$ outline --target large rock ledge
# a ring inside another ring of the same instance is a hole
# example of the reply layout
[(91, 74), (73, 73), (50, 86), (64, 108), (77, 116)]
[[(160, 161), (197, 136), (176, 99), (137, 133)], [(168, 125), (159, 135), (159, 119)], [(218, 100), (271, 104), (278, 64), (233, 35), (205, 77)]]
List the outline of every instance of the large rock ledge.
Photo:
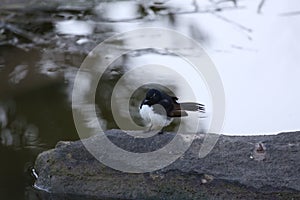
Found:
[[(300, 132), (295, 132), (269, 136), (234, 136), (221, 136), (213, 150), (204, 158), (198, 158), (199, 149), (202, 141), (201, 137), (195, 140), (189, 150), (179, 159), (167, 167), (151, 173), (136, 174), (119, 172), (103, 165), (92, 156), (84, 147), (81, 141), (71, 142), (59, 142), (55, 149), (41, 153), (36, 160), (35, 168), (39, 176), (35, 183), (35, 187), (44, 191), (42, 195), (50, 195), (55, 199), (91, 199), (300, 199)], [(148, 139), (133, 139), (118, 130), (111, 130), (106, 132), (111, 141), (125, 149), (137, 152), (142, 152), (160, 147), (172, 139), (175, 134), (169, 133), (154, 136)], [(101, 139), (98, 135), (85, 140), (94, 143)]]

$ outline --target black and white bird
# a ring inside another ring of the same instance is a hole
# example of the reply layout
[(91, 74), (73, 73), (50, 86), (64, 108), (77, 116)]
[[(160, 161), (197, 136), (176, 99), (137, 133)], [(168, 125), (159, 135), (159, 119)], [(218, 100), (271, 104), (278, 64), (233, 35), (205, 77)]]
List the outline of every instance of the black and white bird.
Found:
[(156, 130), (161, 131), (158, 133), (163, 133), (163, 128), (167, 126), (172, 122), (174, 118), (188, 116), (188, 113), (185, 111), (194, 111), (203, 113), (205, 112), (205, 108), (203, 104), (191, 102), (177, 103), (178, 97), (170, 96), (163, 92), (156, 89), (150, 89), (146, 94), (145, 98), (141, 103), (139, 112), (145, 124), (148, 128), (148, 131)]

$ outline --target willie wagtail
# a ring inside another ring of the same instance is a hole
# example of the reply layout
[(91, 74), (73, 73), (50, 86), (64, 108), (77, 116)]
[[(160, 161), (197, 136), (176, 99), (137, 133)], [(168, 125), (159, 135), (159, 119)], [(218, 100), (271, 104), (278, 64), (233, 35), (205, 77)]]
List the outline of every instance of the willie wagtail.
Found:
[(146, 94), (145, 98), (142, 102), (140, 106), (140, 114), (143, 120), (149, 131), (154, 130), (160, 130), (159, 133), (163, 133), (163, 128), (167, 126), (172, 122), (173, 118), (179, 117), (183, 117), (188, 115), (186, 111), (196, 111), (204, 113), (205, 112), (205, 108), (203, 104), (191, 102), (177, 103), (178, 98), (171, 96), (163, 92), (156, 89), (150, 89)]

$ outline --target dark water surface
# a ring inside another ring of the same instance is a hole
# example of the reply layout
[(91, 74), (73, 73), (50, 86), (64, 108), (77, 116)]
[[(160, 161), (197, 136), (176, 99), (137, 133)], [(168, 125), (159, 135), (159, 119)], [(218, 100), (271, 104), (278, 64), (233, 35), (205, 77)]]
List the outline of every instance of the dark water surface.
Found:
[(41, 152), (54, 147), (59, 140), (78, 140), (78, 136), (73, 122), (68, 90), (70, 86), (68, 74), (73, 74), (80, 65), (86, 55), (86, 49), (91, 50), (92, 44), (84, 50), (80, 47), (68, 50), (68, 41), (73, 44), (79, 36), (57, 36), (59, 40), (53, 39), (56, 35), (55, 25), (57, 20), (63, 20), (69, 16), (75, 18), (82, 12), (76, 10), (58, 11), (55, 4), (32, 6), (27, 0), (25, 4), (18, 0), (14, 5), (12, 1), (7, 1), (7, 4), (0, 5), (0, 93), (0, 131), (1, 135), (0, 150), (0, 199), (46, 199), (47, 195), (42, 195), (32, 188), (34, 178), (32, 171), (36, 156)]

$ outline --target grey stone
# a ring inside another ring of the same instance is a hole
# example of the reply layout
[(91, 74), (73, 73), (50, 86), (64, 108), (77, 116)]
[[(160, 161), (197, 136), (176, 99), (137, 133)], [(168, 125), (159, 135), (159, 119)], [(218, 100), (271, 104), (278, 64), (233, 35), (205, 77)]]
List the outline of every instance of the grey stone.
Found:
[[(86, 150), (81, 141), (69, 142), (60, 142), (54, 149), (41, 153), (36, 160), (35, 167), (39, 176), (35, 183), (35, 187), (41, 189), (45, 198), (50, 196), (54, 199), (173, 199), (300, 199), (300, 132), (293, 132), (267, 136), (221, 136), (213, 150), (205, 158), (199, 158), (198, 154), (203, 137), (198, 137), (184, 155), (170, 165), (158, 171), (147, 173), (125, 173), (110, 168), (102, 164), (97, 160)], [(175, 133), (166, 133), (145, 139), (135, 139), (118, 130), (111, 130), (106, 132), (107, 137), (118, 146), (129, 151), (138, 152), (145, 152), (152, 151), (161, 147), (173, 139)], [(84, 141), (94, 143), (102, 137), (94, 136)]]

